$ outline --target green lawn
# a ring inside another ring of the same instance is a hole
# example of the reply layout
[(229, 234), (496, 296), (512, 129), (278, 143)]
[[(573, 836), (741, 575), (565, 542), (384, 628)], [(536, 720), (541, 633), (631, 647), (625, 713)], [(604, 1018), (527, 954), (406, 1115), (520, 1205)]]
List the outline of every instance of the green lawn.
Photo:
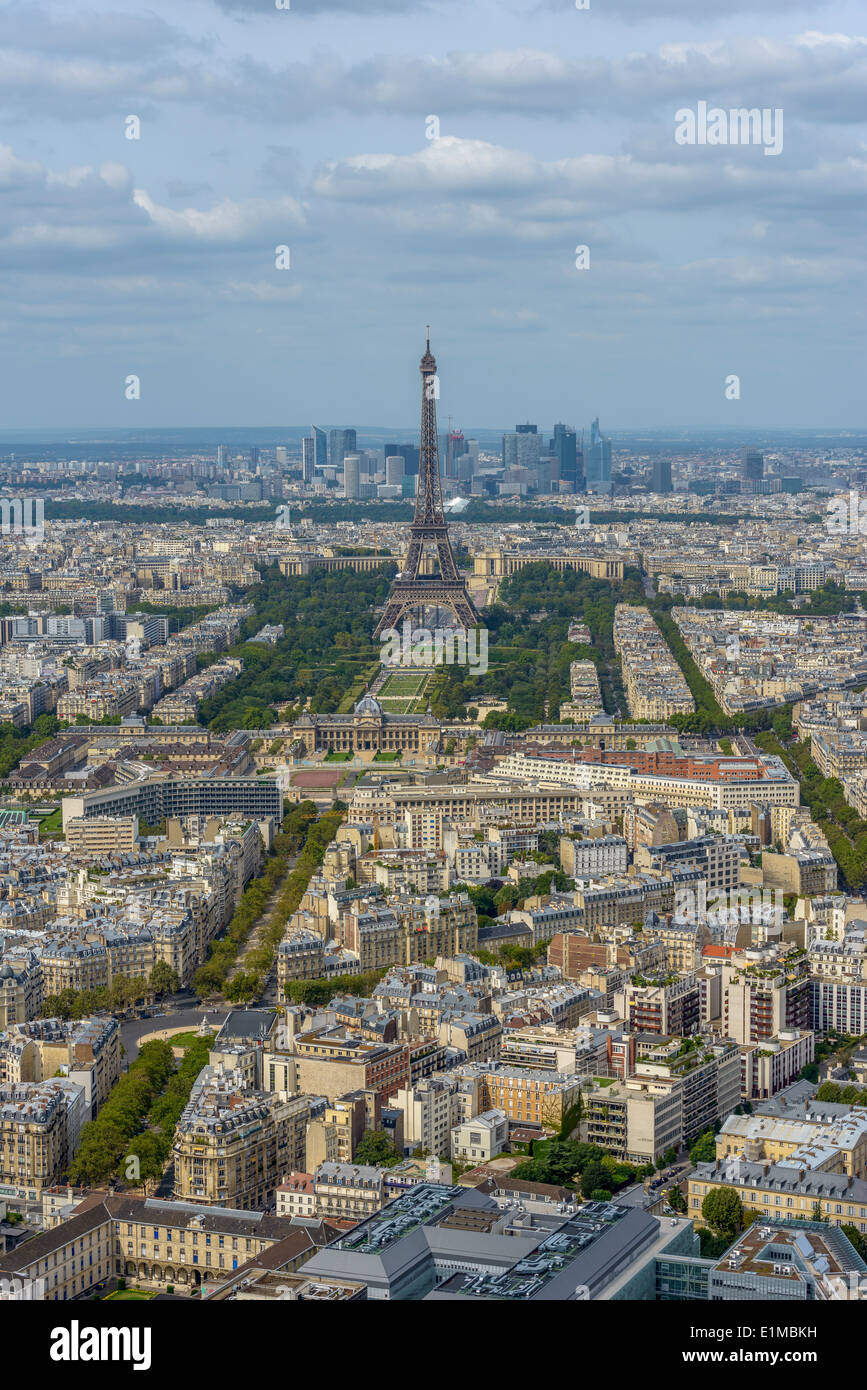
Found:
[(41, 819), (40, 824), (40, 835), (54, 834), (58, 835), (62, 833), (62, 808), (58, 807), (50, 814)]
[[(199, 1035), (194, 1030), (170, 1036), (167, 1040), (172, 1047), (189, 1047), (199, 1040)], [(208, 1035), (212, 1040), (215, 1034), (209, 1031)]]
[(107, 1295), (103, 1301), (146, 1301), (151, 1300), (156, 1296), (154, 1292), (135, 1289), (126, 1289), (124, 1290), (117, 1290)]
[(386, 712), (394, 714), (409, 714), (417, 712), (424, 707), (425, 695), (434, 673), (430, 671), (397, 670), (388, 675), (376, 698)]

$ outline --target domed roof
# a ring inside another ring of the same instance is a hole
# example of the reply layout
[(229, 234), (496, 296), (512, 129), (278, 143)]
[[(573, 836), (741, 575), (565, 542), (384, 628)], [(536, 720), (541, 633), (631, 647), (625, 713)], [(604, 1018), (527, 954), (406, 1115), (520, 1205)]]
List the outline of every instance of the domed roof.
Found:
[(14, 971), (12, 966), (8, 962), (0, 968), (0, 979), (9, 979), (14, 977)]
[(369, 715), (382, 716), (382, 707), (371, 694), (366, 693), (358, 702), (355, 706), (355, 715)]

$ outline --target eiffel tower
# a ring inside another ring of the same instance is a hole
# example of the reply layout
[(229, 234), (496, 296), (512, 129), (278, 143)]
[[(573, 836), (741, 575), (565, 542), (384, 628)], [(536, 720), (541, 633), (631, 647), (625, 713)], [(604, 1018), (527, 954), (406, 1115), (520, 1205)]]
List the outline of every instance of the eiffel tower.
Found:
[[(443, 510), (439, 465), (436, 414), (436, 362), (431, 352), (428, 326), (426, 351), (420, 362), (422, 382), (421, 435), (419, 471), (415, 512), (411, 528), (409, 548), (403, 571), (394, 579), (387, 604), (373, 636), (378, 637), (386, 630), (396, 628), (403, 618), (412, 619), (415, 612), (420, 611), (423, 619), (424, 609), (431, 606), (452, 612), (457, 630), (469, 631), (475, 627), (478, 620), (464, 580), (457, 571)], [(425, 542), (434, 542), (439, 562), (440, 576), (420, 574)]]

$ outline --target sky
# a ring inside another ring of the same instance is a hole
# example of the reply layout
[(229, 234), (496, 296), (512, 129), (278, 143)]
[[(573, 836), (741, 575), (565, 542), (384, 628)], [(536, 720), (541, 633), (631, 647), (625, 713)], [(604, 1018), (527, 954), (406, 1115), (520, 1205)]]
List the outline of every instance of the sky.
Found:
[[(12, 0), (0, 13), (0, 428), (414, 424), (420, 401), (418, 362), (428, 321), (440, 376), (440, 414), (465, 427), (512, 428), (521, 420), (616, 429), (767, 426), (841, 429), (866, 425), (864, 379), (867, 26), (863, 5), (841, 0), (592, 0), (580, 11), (573, 0), (290, 0), (149, 0)], [(769, 155), (761, 144), (678, 144), (677, 112), (710, 108), (782, 111), (783, 150)], [(139, 378), (139, 398), (127, 397), (128, 377)]]

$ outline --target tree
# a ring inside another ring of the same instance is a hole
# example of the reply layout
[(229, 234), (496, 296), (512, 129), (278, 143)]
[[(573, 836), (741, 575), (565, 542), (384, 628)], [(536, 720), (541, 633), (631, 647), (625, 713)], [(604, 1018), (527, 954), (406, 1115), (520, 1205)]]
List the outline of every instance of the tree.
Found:
[(867, 1258), (867, 1243), (864, 1238), (855, 1225), (848, 1223), (840, 1227), (842, 1232), (850, 1242), (858, 1255), (862, 1256), (862, 1259)]
[(595, 1195), (600, 1190), (604, 1189), (606, 1193), (605, 1201), (611, 1196), (611, 1180), (607, 1170), (600, 1161), (593, 1159), (584, 1169), (581, 1179), (581, 1190), (583, 1198), (593, 1200), (604, 1200)]
[(694, 1165), (701, 1162), (714, 1162), (716, 1155), (715, 1133), (711, 1130), (707, 1130), (699, 1136), (690, 1149), (690, 1158)]
[(398, 1153), (391, 1138), (383, 1131), (367, 1131), (362, 1137), (355, 1151), (353, 1162), (357, 1164), (386, 1167), (391, 1167), (401, 1161), (402, 1155)]
[(676, 1162), (677, 1158), (677, 1154), (675, 1149), (669, 1146), (665, 1151), (663, 1155), (663, 1160), (666, 1165), (670, 1165)]
[(607, 1202), (611, 1200), (611, 1194), (606, 1188), (600, 1188), (594, 1190), (590, 1195), (590, 1200), (596, 1202)]
[(744, 1209), (740, 1198), (735, 1190), (724, 1188), (713, 1188), (707, 1194), (702, 1203), (702, 1214), (703, 1218), (716, 1235), (733, 1240), (744, 1226)]
[[(146, 1131), (130, 1141), (126, 1155), (122, 1158), (118, 1168), (119, 1176), (129, 1181), (140, 1182), (145, 1193), (149, 1182), (157, 1183), (161, 1180), (169, 1150), (169, 1142), (153, 1132)], [(129, 1162), (132, 1158), (134, 1165)]]
[(150, 975), (149, 986), (155, 995), (174, 993), (178, 990), (180, 982), (176, 971), (166, 962), (162, 960), (157, 960)]
[(667, 1201), (673, 1210), (685, 1213), (687, 1210), (687, 1204), (683, 1194), (679, 1186), (674, 1185), (667, 1191)]

